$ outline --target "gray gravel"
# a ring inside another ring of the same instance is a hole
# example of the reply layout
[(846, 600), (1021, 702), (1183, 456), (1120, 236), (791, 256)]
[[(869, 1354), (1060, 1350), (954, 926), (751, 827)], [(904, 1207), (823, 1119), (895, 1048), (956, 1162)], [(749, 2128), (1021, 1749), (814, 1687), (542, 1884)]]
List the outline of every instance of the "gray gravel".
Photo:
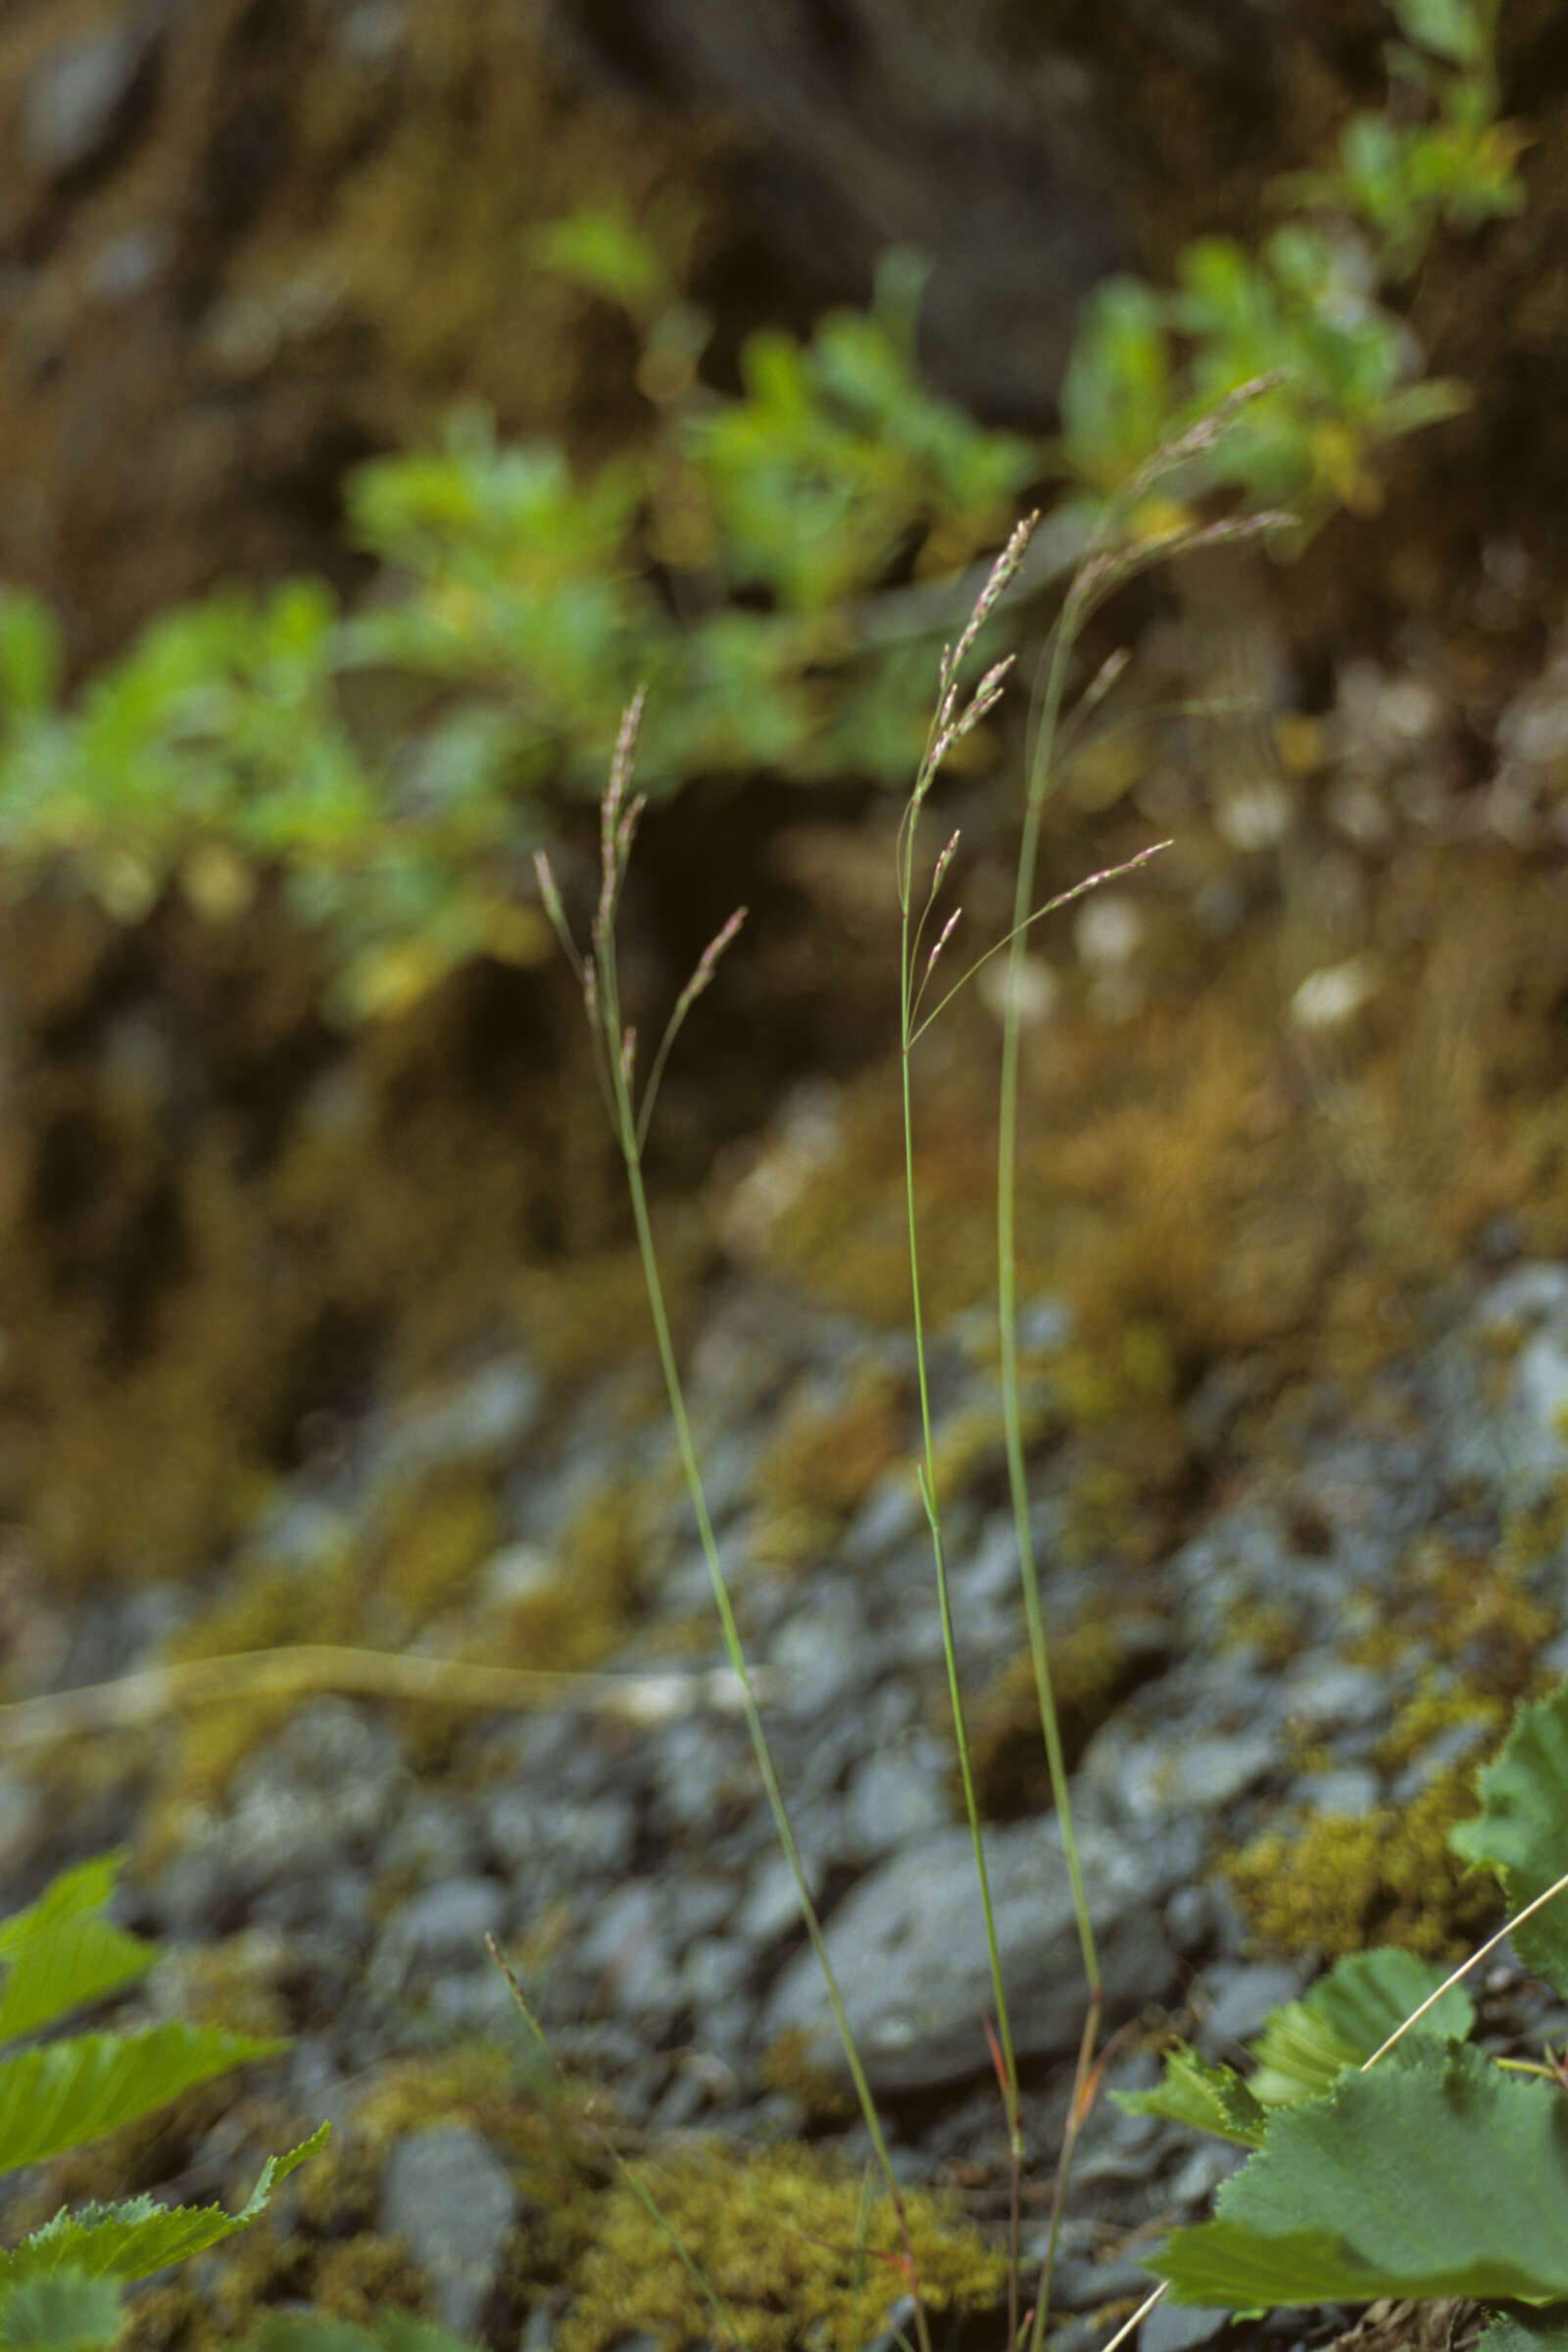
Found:
[[(515, 2042), (517, 2022), (484, 1938), (517, 1953), (551, 1921), (549, 1958), (523, 1973), (530, 2001), (563, 2062), (602, 2070), (627, 2122), (774, 2134), (802, 2127), (801, 2101), (763, 2084), (763, 2060), (783, 2033), (829, 2082), (844, 2066), (741, 1720), (701, 1706), (646, 1727), (563, 1709), (475, 1718), (440, 1774), (421, 1772), (395, 1709), (327, 1694), (297, 1706), (132, 1896), (137, 1924), (181, 1945), (248, 1930), (272, 1936), (300, 2035), (286, 2073), (304, 2124), (328, 2111), (346, 2122), (386, 2060), (474, 2033)], [(1378, 1761), (1383, 1732), (1427, 1676), (1451, 1671), (1418, 1634), (1384, 1667), (1345, 1653), (1390, 1605), (1413, 1544), (1431, 1532), (1489, 1540), (1567, 1463), (1568, 1273), (1527, 1265), (1482, 1280), (1444, 1337), (1354, 1397), (1325, 1382), (1251, 1469), (1239, 1467), (1157, 1572), (1157, 1616), (1145, 1586), (1127, 1622), (1146, 1673), (1091, 1739), (1074, 1774), (1079, 1838), (1107, 1984), (1107, 2025), (1160, 2011), (1183, 2017), (1206, 2049), (1230, 2054), (1309, 1974), (1254, 1953), (1214, 1857), (1298, 1806), (1356, 1815), (1409, 1795), (1472, 1738), (1463, 1725), (1393, 1771)], [(882, 1479), (824, 1556), (794, 1572), (761, 1564), (756, 1479), (781, 1385), (809, 1378), (829, 1396), (836, 1365), (877, 1359), (877, 1336), (738, 1285), (694, 1349), (693, 1419), (723, 1464), (713, 1510), (751, 1654), (773, 1680), (768, 1728), (806, 1869), (866, 2065), (911, 2172), (956, 2159), (997, 2168), (1005, 2148), (982, 2019), (991, 2004), (971, 1845), (956, 1812), (926, 1534), (902, 1475)], [(333, 1478), (283, 1494), (254, 1543), (307, 1575), (357, 1516), (395, 1508), (400, 1466), (491, 1465), (509, 1501), (486, 1588), (504, 1596), (536, 1576), (586, 1495), (639, 1468), (661, 1474), (644, 1620), (612, 1669), (668, 1668), (667, 1630), (708, 1609), (708, 1582), (661, 1428), (609, 1410), (606, 1383), (556, 1400), (520, 1353), (368, 1422)], [(1014, 2029), (1028, 2068), (1038, 2172), (1047, 2173), (1083, 2003), (1060, 1836), (1043, 1817), (991, 1830), (987, 1857)], [(381, 2224), (409, 2241), (449, 2326), (480, 2328), (516, 2209), (505, 2158), (473, 2130), (442, 2127), (401, 2140), (381, 2181)], [(1130, 2289), (1114, 2262), (1097, 2280), (1098, 2256), (1152, 2223), (1199, 2216), (1230, 2158), (1102, 2100), (1088, 2125), (1075, 2177), (1074, 2225), (1097, 2233), (1062, 2309)], [(1008, 1514), (965, 1496), (952, 1518), (952, 1583), (965, 1679), (972, 1693), (1026, 1648)], [(65, 1825), (42, 1804), (21, 1759), (0, 1768), (0, 1859), (21, 1893), (104, 1827), (103, 1811)], [(150, 1664), (181, 1609), (148, 1597), (84, 1604), (59, 1654), (62, 1687), (92, 1663)], [(992, 1395), (983, 1363), (949, 1338), (939, 1391), (945, 1415), (973, 1414)], [(1068, 1620), (1103, 1592), (1106, 1571), (1059, 1568), (1046, 1552), (1047, 1608)], [(1238, 1633), (1286, 1600), (1298, 1633), (1286, 1662)], [(1059, 1518), (1062, 1458), (1047, 1447), (1035, 1464), (1043, 1538)], [(1559, 1544), (1529, 1571), (1560, 1617), (1568, 1558)], [(1148, 2081), (1151, 2061), (1135, 2049), (1113, 2063), (1111, 2084)], [(1032, 1310), (1047, 1344), (1069, 1335), (1058, 1301)], [(695, 1677), (723, 1659), (715, 1636), (679, 1659)], [(1167, 2352), (1203, 2339), (1164, 2324), (1145, 2345)], [(1308, 1504), (1314, 1533), (1304, 1550), (1292, 1534)], [(114, 1793), (134, 1832), (134, 1788)], [(1499, 1381), (1498, 1333), (1515, 1348)]]

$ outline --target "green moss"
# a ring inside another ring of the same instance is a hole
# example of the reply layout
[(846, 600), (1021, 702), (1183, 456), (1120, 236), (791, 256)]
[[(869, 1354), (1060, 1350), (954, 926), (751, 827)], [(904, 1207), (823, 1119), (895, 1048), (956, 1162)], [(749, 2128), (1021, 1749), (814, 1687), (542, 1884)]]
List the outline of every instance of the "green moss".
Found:
[[(731, 2154), (685, 2152), (647, 2172), (646, 2183), (667, 2225), (730, 2316), (751, 2352), (785, 2352), (805, 2342), (828, 2352), (856, 2352), (876, 2333), (887, 2307), (906, 2289), (902, 2269), (886, 2260), (900, 2242), (885, 2199), (873, 2202), (862, 2224), (860, 2181), (815, 2152), (787, 2148), (738, 2161)], [(556, 2337), (561, 2352), (602, 2352), (623, 2333), (647, 2333), (666, 2352), (714, 2339), (712, 2309), (631, 2186), (617, 2180), (600, 2203), (593, 2240), (570, 2274), (574, 2299)], [(1005, 2264), (963, 2221), (956, 2202), (918, 2192), (907, 2198), (909, 2230), (922, 2290), (931, 2308), (995, 2304), (1004, 2283)]]
[(840, 2122), (854, 2111), (854, 2101), (831, 2071), (807, 2056), (811, 2036), (805, 2028), (794, 2027), (783, 2031), (764, 2053), (759, 2073), (764, 2088), (798, 2100), (808, 2118), (814, 2123)]
[[(1015, 1658), (987, 1692), (967, 1712), (966, 1727), (971, 1770), (982, 1812), (992, 1820), (1023, 1818), (1050, 1805), (1051, 1793), (1035, 1678), (1029, 1655)], [(1050, 1649), (1052, 1687), (1067, 1768), (1074, 1768), (1094, 1733), (1151, 1668), (1151, 1644), (1132, 1641), (1128, 1599), (1122, 1595), (1114, 1615), (1090, 1618), (1052, 1637)], [(962, 1801), (956, 1764), (953, 1770), (955, 1803)]]
[(163, 1964), (178, 1970), (177, 2014), (194, 2024), (242, 2033), (263, 2040), (287, 2035), (293, 2023), (287, 2003), (278, 1988), (277, 1976), (287, 1961), (283, 1939), (262, 1929), (240, 1933), (208, 1944), (180, 1948)]
[(1389, 1942), (1435, 1960), (1460, 1956), (1497, 1924), (1501, 1900), (1492, 1882), (1468, 1877), (1446, 1843), (1449, 1828), (1475, 1813), (1474, 1765), (1460, 1765), (1437, 1776), (1427, 1789), (1403, 1809), (1379, 1807), (1363, 1816), (1329, 1815), (1266, 1833), (1231, 1860), (1227, 1874), (1243, 1909), (1262, 1940), (1279, 1951), (1312, 1953), (1326, 1959)]
[(248, 2337), (263, 2307), (280, 2301), (311, 2303), (334, 2317), (364, 2325), (390, 2306), (422, 2316), (427, 2310), (427, 2287), (402, 2243), (366, 2229), (351, 2235), (324, 2238), (308, 2229), (293, 2229), (284, 2233), (266, 2220), (227, 2242), (216, 2258), (212, 2299), (213, 2326), (221, 2339), (232, 2342)]
[(756, 1543), (757, 1557), (771, 1564), (791, 1566), (819, 1558), (834, 1545), (847, 1520), (906, 1448), (906, 1417), (900, 1384), (874, 1363), (847, 1377), (841, 1395), (828, 1401), (808, 1383), (785, 1405), (778, 1432), (760, 1466), (756, 1490), (760, 1515)]
[(497, 1614), (492, 1654), (500, 1664), (576, 1672), (595, 1666), (620, 1642), (639, 1612), (645, 1564), (644, 1502), (639, 1489), (629, 1485), (611, 1485), (590, 1497), (554, 1545), (549, 1567), (529, 1589), (505, 1604)]
[(1397, 1771), (1420, 1757), (1443, 1734), (1470, 1725), (1495, 1736), (1488, 1744), (1494, 1745), (1506, 1728), (1511, 1710), (1503, 1698), (1474, 1683), (1445, 1684), (1433, 1675), (1427, 1677), (1415, 1697), (1402, 1708), (1395, 1725), (1375, 1749), (1376, 1761), (1385, 1771)]
[(437, 1610), (463, 1597), (478, 1570), (497, 1548), (504, 1533), (491, 1476), (467, 1468), (436, 1472), (394, 1504), (390, 1525), (369, 1570), (369, 1581), (377, 1601), (400, 1623), (384, 1628), (398, 1641), (426, 1623)]
[(207, 2306), (186, 2282), (161, 2284), (133, 2291), (117, 2342), (117, 2352), (212, 2352), (216, 2339)]
[(1426, 1536), (1413, 1544), (1401, 1563), (1395, 1598), (1375, 1626), (1347, 1648), (1351, 1661), (1381, 1666), (1398, 1662), (1413, 1641), (1458, 1675), (1476, 1699), (1487, 1697), (1510, 1703), (1531, 1693), (1540, 1678), (1539, 1655), (1559, 1626), (1558, 1612), (1531, 1587), (1537, 1569), (1526, 1535), (1508, 1533), (1494, 1553), (1457, 1545), (1438, 1534)]

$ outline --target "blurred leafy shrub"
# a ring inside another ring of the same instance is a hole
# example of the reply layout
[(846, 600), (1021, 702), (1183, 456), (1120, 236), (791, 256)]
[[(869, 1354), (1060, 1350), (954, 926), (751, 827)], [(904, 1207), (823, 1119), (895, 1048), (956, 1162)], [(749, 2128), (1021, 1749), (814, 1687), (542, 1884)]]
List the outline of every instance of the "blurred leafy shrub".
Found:
[(1090, 302), (1062, 386), (1063, 451), (1071, 473), (1104, 497), (1124, 488), (1177, 426), (1192, 423), (1242, 383), (1276, 372), (1281, 380), (1192, 471), (1194, 490), (1235, 484), (1250, 499), (1299, 514), (1309, 529), (1337, 506), (1368, 511), (1378, 503), (1375, 454), (1382, 443), (1454, 413), (1466, 403), (1462, 385), (1420, 379), (1421, 357), (1401, 317), (1377, 302), (1378, 285), (1409, 277), (1441, 225), (1465, 231), (1521, 209), (1525, 197), (1515, 168), (1527, 134), (1499, 120), (1494, 46), (1496, 0), (1392, 0), (1405, 41), (1389, 44), (1390, 107), (1348, 122), (1334, 169), (1283, 177), (1272, 192), (1291, 213), (1253, 255), (1227, 238), (1199, 238), (1179, 258), (1177, 290), (1163, 295), (1130, 275), (1109, 279)]
[(379, 567), (364, 609), (347, 616), (321, 583), (294, 580), (264, 601), (228, 591), (157, 619), (123, 658), (63, 703), (60, 634), (35, 599), (0, 591), (0, 843), (16, 887), (65, 875), (132, 922), (172, 883), (215, 920), (242, 910), (266, 870), (324, 947), (329, 1009), (348, 1021), (401, 1008), (475, 954), (528, 961), (545, 946), (523, 870), (552, 797), (595, 794), (619, 713), (636, 684), (650, 688), (640, 776), (654, 793), (713, 772), (906, 779), (918, 756), (947, 599), (886, 592), (946, 577), (1003, 535), (1024, 491), (1055, 469), (1070, 481), (1060, 537), (1073, 550), (1157, 448), (1240, 383), (1280, 370), (1280, 380), (1175, 487), (1179, 502), (1226, 485), (1314, 519), (1374, 501), (1377, 447), (1458, 405), (1455, 386), (1424, 381), (1406, 326), (1374, 299), (1380, 277), (1407, 274), (1440, 222), (1468, 226), (1518, 207), (1518, 132), (1497, 121), (1492, 0), (1396, 0), (1405, 42), (1389, 50), (1396, 104), (1349, 124), (1337, 168), (1284, 185), (1293, 212), (1254, 257), (1223, 238), (1189, 247), (1169, 296), (1129, 277), (1108, 281), (1091, 305), (1065, 373), (1056, 450), (982, 426), (921, 385), (913, 357), (920, 265), (890, 255), (868, 314), (833, 313), (807, 343), (766, 331), (745, 347), (739, 396), (716, 395), (698, 376), (710, 323), (682, 292), (685, 221), (640, 229), (612, 209), (588, 210), (538, 236), (532, 258), (621, 307), (638, 336), (637, 380), (655, 415), (648, 446), (581, 476), (558, 445), (501, 445), (483, 414), (456, 415), (438, 447), (364, 466), (347, 486), (353, 535)]

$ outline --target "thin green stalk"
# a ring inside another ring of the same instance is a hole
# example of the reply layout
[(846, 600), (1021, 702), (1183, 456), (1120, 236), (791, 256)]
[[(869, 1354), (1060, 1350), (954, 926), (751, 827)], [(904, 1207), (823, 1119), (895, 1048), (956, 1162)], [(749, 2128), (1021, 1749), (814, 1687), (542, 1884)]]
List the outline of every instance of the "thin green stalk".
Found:
[[(575, 950), (548, 859), (536, 858), (542, 901), (582, 989), (613, 1129), (625, 1168), (642, 1268), (679, 1455), (718, 1615), (724, 1646), (742, 1697), (743, 1712), (775, 1829), (795, 1883), (799, 1906), (819, 1966), (859, 2106), (898, 2222), (906, 2276), (913, 2285), (918, 2352), (932, 2352), (902, 2190), (830, 1960), (775, 1770), (711, 1525), (666, 1308), (642, 1168), (643, 1126), (635, 1102), (636, 1034), (622, 1019), (615, 933), (619, 895), (643, 804), (627, 800), (642, 696), (637, 697), (623, 720), (601, 815), (601, 886), (588, 957)], [(710, 979), (718, 958), (740, 926), (733, 916), (700, 961), (670, 1019), (677, 1026)], [(653, 1082), (662, 1076), (668, 1034), (654, 1060)]]
[[(1017, 866), (1004, 1026), (998, 1154), (998, 1295), (1005, 1454), (1031, 1657), (1054, 1805), (1059, 1823), (1088, 1993), (1085, 2027), (1072, 2093), (1074, 2111), (1083, 2093), (1102, 2007), (1102, 1982), (1078, 1851), (1068, 1779), (1051, 1670), (1031, 1519), (1023, 1441), (1017, 1336), (1016, 1190), (1021, 990), (1026, 929), (1034, 897), (1041, 826), (1069, 659), (1084, 613), (1092, 565), (1077, 572), (1055, 629), (1030, 778)], [(1063, 2144), (1054, 2203), (1054, 2220), (1035, 2302), (1030, 2352), (1040, 2352), (1048, 2311), (1050, 2282), (1072, 2151), (1070, 2139)]]
[[(756, 1698), (710, 1520), (693, 1440), (663, 1296), (628, 1095), (622, 1078), (617, 1086), (620, 1137), (650, 1308), (688, 1494), (693, 1506), (728, 1658), (742, 1690), (745, 1718), (776, 1832), (794, 1879), (799, 1904), (821, 1973), (861, 2112), (892, 2199), (907, 2258), (913, 2263), (904, 2203), (881, 2124), (839, 1989), (780, 1788)], [(916, 2295), (915, 2314), (921, 2352), (931, 2352), (924, 2306)]]
[(998, 1296), (1005, 1453), (1030, 1648), (1054, 1803), (1060, 1824), (1091, 2007), (1098, 2010), (1102, 1997), (1102, 1978), (1075, 1838), (1068, 1782), (1051, 1673), (1031, 1522), (1023, 1438), (1018, 1355), (1016, 1248), (1016, 1179), (1022, 980), (1026, 930), (1035, 892), (1040, 834), (1070, 654), (1083, 618), (1085, 570), (1076, 575), (1054, 632), (1039, 730), (1032, 763), (1016, 873), (1004, 1025), (999, 1122), (998, 1186)]
[[(1148, 463), (1092, 538), (1073, 576), (1054, 632), (1033, 753), (1017, 862), (1004, 1005), (998, 1148), (998, 1300), (1006, 1464), (1031, 1656), (1053, 1798), (1060, 1828), (1089, 1999), (1054, 2196), (1053, 2216), (1030, 2334), (1031, 2352), (1041, 2352), (1061, 2215), (1084, 2104), (1089, 2095), (1104, 1990), (1083, 1879), (1052, 1676), (1031, 1520), (1023, 1439), (1017, 1331), (1016, 1186), (1023, 961), (1035, 892), (1044, 808), (1055, 772), (1069, 662), (1089, 616), (1108, 595), (1142, 570), (1194, 549), (1258, 538), (1290, 520), (1273, 513), (1182, 526), (1151, 541), (1121, 541), (1123, 518), (1157, 481), (1214, 445), (1240, 413), (1277, 380), (1264, 376), (1244, 384)], [(1091, 704), (1102, 691), (1098, 678), (1088, 690)]]
[[(660, 2206), (656, 2198), (616, 2147), (608, 2132), (595, 2130), (595, 2136), (626, 2186), (638, 2200), (674, 2252), (737, 2352), (749, 2352), (746, 2341), (725, 2304)], [(535, 2046), (564, 2087), (564, 2078), (547, 2038), (527, 2001), (515, 1972), (503, 1955), (493, 1935), (485, 1938), (492, 1959), (503, 1977)], [(564, 2138), (558, 2110), (551, 2110), (550, 2121), (557, 2140), (564, 2148)]]
[(915, 1035), (919, 989), (913, 974), (921, 925), (911, 926), (914, 843), (919, 803), (935, 771), (924, 762), (903, 841), (899, 881), (901, 906), (901, 1059), (906, 1200), (911, 1291), (911, 1320), (915, 1353), (921, 1432), (920, 1493), (930, 1531), (948, 1688), (966, 1813), (973, 1846), (995, 2004), (1014, 2190), (1009, 2229), (1009, 2346), (1017, 2335), (1019, 2180), (1024, 2147), (1018, 2075), (961, 1694), (945, 1549), (936, 1491), (936, 1466), (921, 1285), (914, 1167), (910, 1057)]
[[(988, 614), (1023, 562), (1033, 522), (1022, 523), (995, 564), (956, 645), (945, 650), (940, 669), (937, 709), (899, 834), (896, 861), (901, 919), (901, 1054), (906, 1204), (921, 1436), (918, 1485), (931, 1535), (949, 1696), (980, 1894), (997, 2021), (993, 2049), (1006, 2113), (1011, 2170), (1008, 2344), (1018, 2338), (1019, 2246), (1023, 2132), (1018, 2074), (964, 1715), (946, 1558), (937, 1495), (915, 1192), (910, 1059), (915, 1043), (956, 993), (1004, 945), (1017, 956), (1031, 923), (1110, 877), (1100, 873), (1035, 912), (1028, 911), (1028, 892), (1020, 882), (1021, 907), (1007, 936), (983, 954), (923, 1018), (920, 1003), (958, 916), (950, 917), (916, 977), (921, 939), (958, 842), (956, 834), (938, 858), (919, 918), (915, 920), (915, 841), (923, 806), (949, 750), (991, 709), (1000, 694), (1007, 662), (988, 670), (967, 706), (959, 705), (961, 666)], [(1098, 2030), (1100, 2003), (1098, 1975), (1072, 1833), (1035, 1580), (1031, 1639), (1058, 1812), (1062, 1818), (1092, 1995), (1073, 2096), (1077, 2114)], [(1083, 707), (1092, 710), (1113, 681), (1122, 663), (1113, 657), (1090, 690)], [(1041, 2291), (1047, 2289), (1065, 2189), (1065, 2169), (1058, 2173), (1054, 2229)], [(1059, 661), (1053, 677), (1052, 722), (1059, 706), (1064, 670)], [(1008, 1388), (1016, 1426), (1016, 1365)], [(1070, 2162), (1070, 2135), (1063, 2164)]]

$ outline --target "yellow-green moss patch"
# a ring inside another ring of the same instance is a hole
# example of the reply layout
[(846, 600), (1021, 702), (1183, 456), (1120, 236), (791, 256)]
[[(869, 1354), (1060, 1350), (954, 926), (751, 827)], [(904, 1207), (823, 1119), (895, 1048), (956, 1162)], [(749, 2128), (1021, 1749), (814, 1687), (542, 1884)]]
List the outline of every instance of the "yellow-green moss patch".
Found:
[[(639, 2172), (665, 2222), (731, 2317), (750, 2352), (785, 2352), (807, 2343), (825, 2352), (855, 2352), (877, 2333), (888, 2307), (906, 2290), (903, 2271), (887, 2262), (900, 2243), (886, 2200), (873, 2199), (862, 2213), (862, 2182), (815, 2152), (789, 2147), (738, 2161), (729, 2153), (687, 2151)], [(666, 2352), (713, 2339), (715, 2321), (710, 2304), (632, 2187), (619, 2180), (601, 2200), (592, 2243), (571, 2272), (574, 2299), (557, 2337), (560, 2352), (602, 2352), (624, 2333), (648, 2334)], [(907, 2197), (909, 2229), (923, 2294), (932, 2307), (993, 2305), (1004, 2286), (1005, 2264), (963, 2220), (957, 2202), (919, 2192)]]
[[(1026, 1653), (1016, 1657), (965, 1715), (970, 1766), (982, 1812), (991, 1819), (1020, 1819), (1050, 1806), (1051, 1792), (1032, 1658)], [(1113, 1615), (1090, 1617), (1053, 1637), (1050, 1645), (1051, 1682), (1067, 1768), (1073, 1769), (1096, 1729), (1108, 1718), (1118, 1701), (1148, 1674), (1158, 1644), (1134, 1637), (1152, 1630), (1147, 1617), (1136, 1629), (1124, 1595)], [(956, 1762), (952, 1772), (956, 1802), (962, 1796)]]
[(1379, 1807), (1361, 1816), (1329, 1815), (1302, 1822), (1295, 1834), (1276, 1828), (1251, 1842), (1228, 1865), (1228, 1876), (1250, 1923), (1268, 1945), (1283, 1951), (1311, 1953), (1327, 1959), (1389, 1942), (1435, 1960), (1461, 1956), (1496, 1925), (1501, 1913), (1501, 1894), (1488, 1878), (1469, 1879), (1446, 1843), (1448, 1829), (1477, 1810), (1473, 1765), (1460, 1765), (1441, 1774), (1404, 1808)]
[(790, 1566), (819, 1557), (832, 1548), (848, 1518), (906, 1448), (904, 1402), (898, 1382), (882, 1367), (869, 1363), (846, 1381), (844, 1395), (830, 1401), (808, 1384), (785, 1405), (778, 1433), (760, 1466), (757, 1489), (760, 1517), (756, 1544), (757, 1556), (772, 1565)]

